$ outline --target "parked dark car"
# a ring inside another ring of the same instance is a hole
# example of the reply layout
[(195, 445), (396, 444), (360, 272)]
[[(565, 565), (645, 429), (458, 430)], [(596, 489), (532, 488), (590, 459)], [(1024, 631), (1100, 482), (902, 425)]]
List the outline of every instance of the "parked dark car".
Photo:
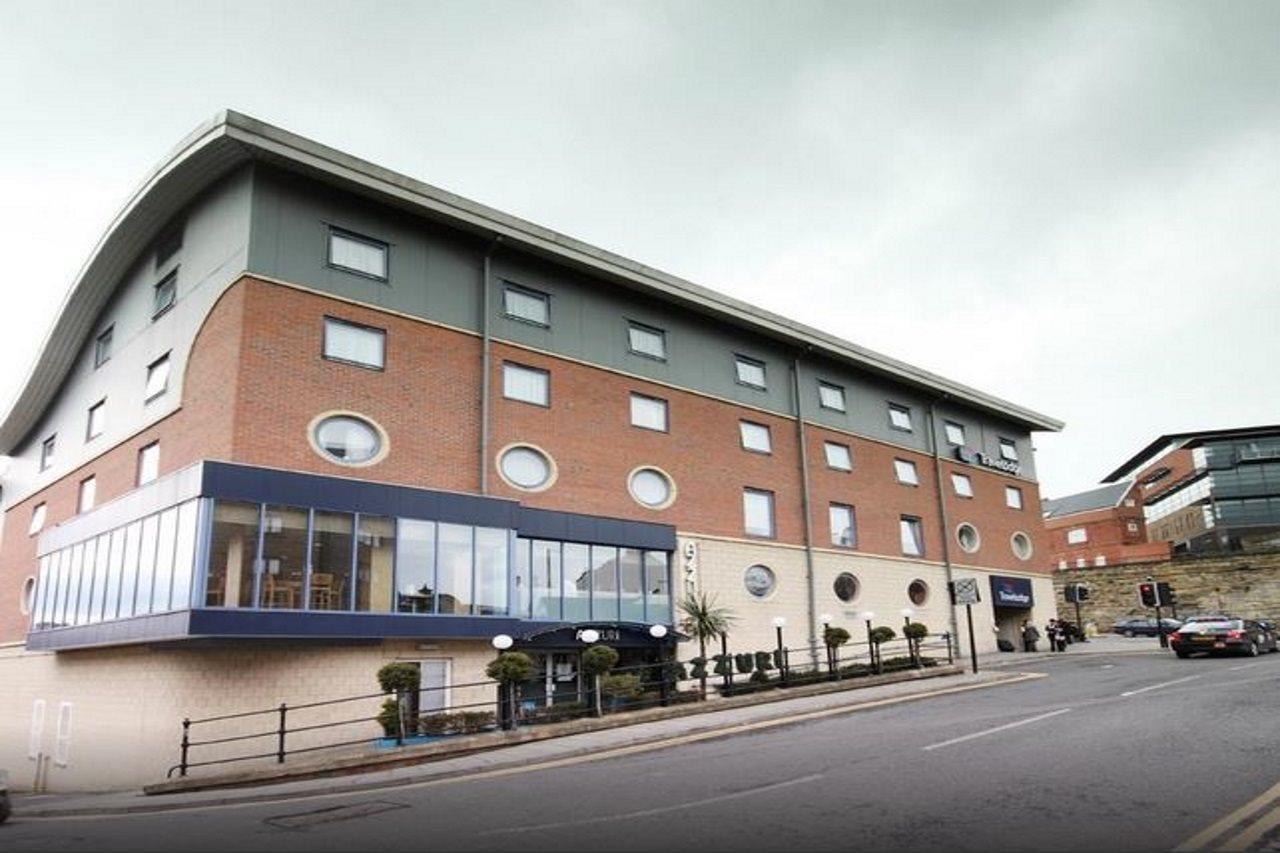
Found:
[(1178, 658), (1186, 658), (1195, 653), (1222, 654), (1240, 654), (1255, 656), (1263, 652), (1275, 652), (1280, 651), (1274, 626), (1269, 622), (1218, 616), (1190, 618), (1177, 632), (1170, 635), (1170, 644)]
[[(1112, 633), (1119, 634), (1127, 637), (1142, 636), (1156, 637), (1158, 633), (1155, 619), (1139, 617), (1119, 620), (1114, 623)], [(1183, 624), (1180, 620), (1169, 618), (1161, 618), (1165, 635), (1171, 634)]]

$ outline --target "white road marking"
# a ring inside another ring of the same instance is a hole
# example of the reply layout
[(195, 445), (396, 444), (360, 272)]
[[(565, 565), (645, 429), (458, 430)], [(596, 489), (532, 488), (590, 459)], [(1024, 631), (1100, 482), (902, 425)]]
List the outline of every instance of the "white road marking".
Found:
[(1054, 711), (1010, 723), (993, 728), (922, 747), (922, 751), (929, 751), (964, 742), (1053, 717), (1069, 712), (1072, 708), (1063, 708)]
[(1156, 684), (1134, 690), (1121, 693), (1120, 697), (1128, 697), (1132, 696), (1197, 679), (1203, 676), (1199, 675), (1192, 675), (1166, 682)]
[(602, 823), (650, 816), (677, 811), (682, 811), (768, 792), (795, 785), (819, 780), (826, 776), (823, 772), (802, 777), (694, 801), (617, 814), (598, 816), (580, 819), (481, 831), (477, 835), (500, 835)]
[(1237, 671), (1256, 666), (1260, 665), (1264, 662), (1254, 662), (1256, 663), (1251, 663), (1234, 666), (1229, 668), (1229, 671)]
[(1114, 668), (1115, 664), (1105, 664), (1101, 666), (1101, 669), (1107, 669)]

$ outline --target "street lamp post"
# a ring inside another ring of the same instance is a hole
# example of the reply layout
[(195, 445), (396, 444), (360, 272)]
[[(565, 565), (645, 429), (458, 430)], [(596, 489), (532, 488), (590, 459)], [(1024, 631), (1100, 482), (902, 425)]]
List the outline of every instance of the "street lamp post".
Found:
[(914, 665), (918, 665), (917, 654), (914, 641), (908, 636), (908, 632), (911, 622), (911, 618), (914, 614), (914, 610), (909, 607), (902, 609), (901, 614), (904, 620), (904, 637), (908, 645), (908, 651)]
[(835, 671), (835, 666), (833, 648), (828, 639), (828, 630), (833, 617), (829, 614), (824, 613), (820, 617), (823, 627), (823, 643), (826, 649), (826, 653), (829, 675), (833, 675)]
[[(504, 682), (499, 682), (498, 689), (498, 718), (500, 728), (505, 731), (514, 728), (514, 699), (515, 685)], [(511, 648), (515, 641), (510, 635), (500, 634), (492, 637), (491, 644), (500, 654)]]
[(869, 659), (872, 667), (879, 675), (879, 665), (875, 647), (872, 638), (873, 627), (872, 623), (875, 616), (874, 612), (870, 611), (865, 611), (863, 615), (867, 632), (868, 640), (868, 647)]
[[(658, 651), (660, 706), (666, 707), (669, 703), (670, 681), (665, 652), (660, 646)], [(666, 637), (669, 628), (662, 624), (652, 624), (649, 629), (650, 636), (659, 641)]]
[(789, 678), (787, 655), (783, 642), (783, 629), (786, 623), (785, 617), (773, 617), (772, 623), (775, 629), (776, 637), (777, 661), (783, 683), (787, 682)]

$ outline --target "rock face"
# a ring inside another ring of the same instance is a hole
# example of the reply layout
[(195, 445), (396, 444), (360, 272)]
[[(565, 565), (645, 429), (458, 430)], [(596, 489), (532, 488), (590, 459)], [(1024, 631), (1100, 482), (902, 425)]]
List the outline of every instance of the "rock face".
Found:
[[(1225, 613), (1244, 618), (1280, 619), (1280, 551), (1182, 557), (1158, 563), (1125, 564), (1067, 569), (1055, 572), (1053, 579), (1059, 610), (1064, 618), (1074, 619), (1074, 605), (1065, 602), (1064, 590), (1068, 583), (1083, 583), (1089, 587), (1091, 599), (1081, 605), (1081, 619), (1086, 623), (1093, 621), (1101, 632), (1109, 631), (1115, 620), (1136, 616), (1153, 617), (1153, 611), (1140, 605), (1136, 586), (1149, 577), (1172, 586), (1177, 598), (1176, 612), (1181, 617), (1204, 613)], [(1161, 616), (1172, 615), (1162, 608)]]

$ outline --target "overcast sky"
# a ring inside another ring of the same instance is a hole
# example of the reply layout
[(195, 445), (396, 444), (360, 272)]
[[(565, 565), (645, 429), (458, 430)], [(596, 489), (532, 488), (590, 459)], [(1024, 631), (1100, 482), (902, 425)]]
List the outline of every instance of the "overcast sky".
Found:
[(272, 3), (0, 2), (0, 253), (7, 261), (0, 324), (0, 410), (14, 398), (75, 274), (112, 217), (143, 176), (185, 134), (222, 107), (231, 107), (418, 178), (794, 318), (1066, 421), (1063, 434), (1036, 436), (1042, 493), (1050, 497), (1087, 488), (1160, 432), (1280, 422), (1280, 2), (933, 3), (563, 2)]

